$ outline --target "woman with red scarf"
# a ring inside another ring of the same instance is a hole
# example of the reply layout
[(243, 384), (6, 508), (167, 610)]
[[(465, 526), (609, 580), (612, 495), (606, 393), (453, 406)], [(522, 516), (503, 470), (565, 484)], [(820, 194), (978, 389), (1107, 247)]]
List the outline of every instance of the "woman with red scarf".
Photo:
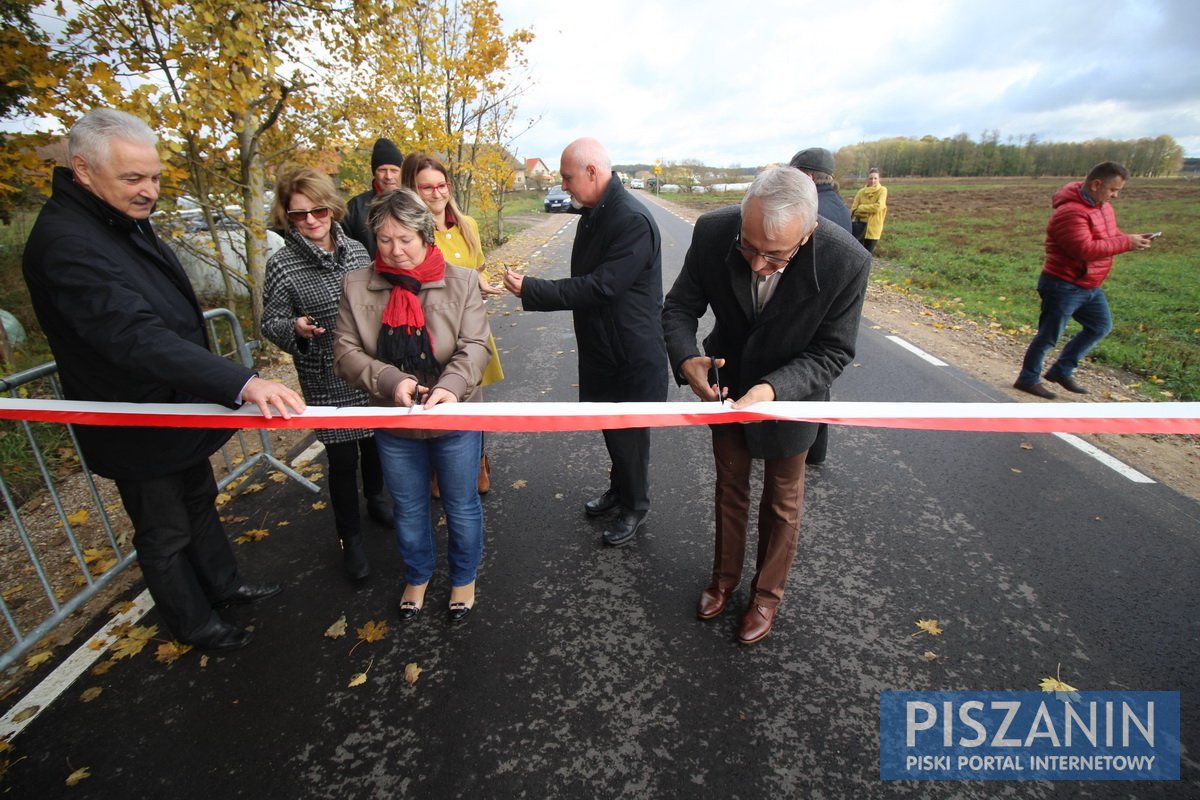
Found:
[[(413, 191), (402, 189), (380, 195), (371, 205), (367, 216), (378, 246), (374, 268), (350, 272), (344, 279), (334, 341), (335, 374), (368, 393), (373, 405), (431, 408), (442, 403), (479, 400), (479, 385), (490, 358), (488, 343), (490, 332), (475, 270), (448, 265), (436, 244), (433, 214)], [(396, 429), (377, 429), (376, 440), (387, 486), (394, 500), (397, 537), (404, 563), (406, 585), (398, 608), (401, 620), (411, 620), (421, 611), (436, 561), (436, 545), (430, 511), (430, 473), (436, 469), (449, 534), (448, 553), (450, 579), (449, 614), (452, 621), (464, 620), (474, 606), (476, 573), (483, 553), (483, 511), (476, 484), (482, 445), (481, 432)]]

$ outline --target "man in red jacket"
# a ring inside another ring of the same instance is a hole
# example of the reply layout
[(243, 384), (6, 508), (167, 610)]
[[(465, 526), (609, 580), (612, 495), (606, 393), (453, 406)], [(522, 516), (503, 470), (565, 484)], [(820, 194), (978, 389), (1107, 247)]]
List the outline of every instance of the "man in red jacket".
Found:
[(1037, 288), (1042, 300), (1037, 333), (1028, 348), (1014, 388), (1045, 399), (1057, 396), (1041, 383), (1041, 369), (1045, 357), (1061, 336), (1069, 319), (1074, 318), (1083, 329), (1071, 338), (1044, 377), (1073, 393), (1087, 394), (1088, 390), (1072, 378), (1080, 360), (1112, 329), (1112, 319), (1106, 297), (1101, 287), (1111, 269), (1114, 256), (1132, 250), (1147, 250), (1151, 245), (1150, 234), (1124, 234), (1118, 228), (1110, 201), (1116, 199), (1129, 177), (1129, 171), (1118, 162), (1102, 162), (1091, 169), (1084, 181), (1071, 182), (1055, 192), (1052, 203), (1054, 210), (1048, 224), (1045, 245), (1046, 257)]

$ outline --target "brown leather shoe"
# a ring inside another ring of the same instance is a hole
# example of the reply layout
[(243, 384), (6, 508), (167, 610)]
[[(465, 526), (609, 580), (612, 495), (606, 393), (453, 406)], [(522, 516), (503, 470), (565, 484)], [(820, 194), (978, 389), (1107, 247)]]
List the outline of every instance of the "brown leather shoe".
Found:
[(770, 633), (777, 610), (752, 603), (743, 615), (740, 622), (737, 637), (739, 643), (748, 645), (760, 641)]
[(480, 461), (480, 468), (477, 480), (477, 489), (479, 494), (485, 494), (489, 492), (491, 487), (490, 476), (490, 462), (487, 455), (483, 454)]
[(722, 614), (728, 603), (733, 589), (723, 589), (717, 586), (709, 586), (702, 591), (697, 606), (697, 617), (702, 620), (710, 620)]
[(1030, 384), (1018, 382), (1013, 383), (1013, 388), (1044, 399), (1055, 399), (1056, 395), (1039, 382)]

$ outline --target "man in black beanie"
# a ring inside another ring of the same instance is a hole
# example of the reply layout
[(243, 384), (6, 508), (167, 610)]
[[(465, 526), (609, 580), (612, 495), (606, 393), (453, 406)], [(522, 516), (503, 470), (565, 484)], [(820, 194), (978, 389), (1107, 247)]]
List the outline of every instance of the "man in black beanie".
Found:
[[(848, 208), (839, 194), (833, 176), (835, 169), (835, 159), (831, 152), (823, 148), (815, 147), (799, 151), (792, 158), (788, 165), (809, 175), (816, 185), (818, 201), (818, 215), (852, 233), (851, 215)], [(806, 459), (807, 464), (822, 464), (827, 454), (829, 433), (827, 424), (822, 423), (819, 427), (817, 438), (809, 449)], [(828, 393), (825, 399), (829, 399)]]
[(372, 200), (378, 195), (401, 187), (401, 167), (404, 156), (390, 139), (381, 138), (376, 140), (372, 153), (371, 166), (374, 177), (371, 189), (356, 196), (348, 202), (346, 215), (341, 223), (344, 231), (351, 237), (364, 244), (373, 260), (376, 253), (376, 245), (373, 233), (368, 226), (367, 209)]

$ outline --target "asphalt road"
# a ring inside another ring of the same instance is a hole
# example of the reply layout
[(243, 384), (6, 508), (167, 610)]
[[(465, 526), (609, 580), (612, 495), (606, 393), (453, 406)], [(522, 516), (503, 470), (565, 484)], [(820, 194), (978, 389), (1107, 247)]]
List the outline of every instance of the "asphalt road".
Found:
[[(651, 517), (636, 545), (612, 551), (599, 545), (603, 522), (584, 518), (581, 504), (606, 486), (606, 454), (599, 433), (488, 435), (494, 489), (485, 499), (487, 538), (476, 609), (465, 625), (450, 628), (443, 611), (449, 593), (444, 568), (435, 576), (422, 616), (402, 627), (393, 611), (401, 590), (400, 561), (388, 531), (369, 530), (373, 577), (358, 589), (342, 580), (329, 510), (312, 510), (314, 495), (284, 484), (234, 500), (227, 513), (250, 518), (230, 529), (267, 528), (270, 537), (238, 548), (246, 574), (287, 584), (286, 592), (263, 606), (230, 612), (258, 633), (249, 649), (202, 662), (194, 652), (168, 667), (141, 653), (98, 677), (87, 673), (13, 742), (12, 764), (0, 787), (14, 797), (331, 798), (419, 797), (640, 798), (880, 797), (1194, 797), (1200, 794), (1200, 681), (1196, 668), (1200, 647), (1200, 506), (1162, 485), (1134, 483), (1050, 435), (982, 434), (836, 428), (826, 465), (810, 470), (799, 553), (774, 632), (760, 644), (742, 648), (733, 640), (745, 587), (722, 618), (703, 624), (692, 613), (712, 563), (712, 475), (706, 429), (655, 430)], [(1060, 666), (1063, 679), (1081, 689), (1178, 690), (1182, 695), (1183, 782), (928, 783), (879, 781), (879, 694), (880, 690), (1033, 689)], [(491, 400), (576, 400), (574, 342), (568, 313), (528, 314), (507, 298), (491, 302), (507, 380), (489, 390)], [(857, 359), (834, 389), (837, 400), (1006, 401), (1006, 397), (949, 366), (937, 367), (891, 342), (864, 320)], [(564, 228), (530, 259), (530, 274), (565, 276), (575, 218), (563, 216)], [(691, 226), (659, 209), (667, 285), (683, 261)], [(389, 623), (383, 640), (355, 645), (355, 629), (374, 619)], [(913, 637), (917, 618), (939, 619), (944, 635)], [(337, 641), (322, 634), (344, 612), (351, 632)], [(85, 765), (92, 776), (67, 789), (66, 776)], [(410, 662), (424, 669), (414, 686), (401, 677)], [(349, 678), (369, 667), (366, 684), (350, 689)], [(104, 689), (92, 703), (79, 698), (89, 686)]]

